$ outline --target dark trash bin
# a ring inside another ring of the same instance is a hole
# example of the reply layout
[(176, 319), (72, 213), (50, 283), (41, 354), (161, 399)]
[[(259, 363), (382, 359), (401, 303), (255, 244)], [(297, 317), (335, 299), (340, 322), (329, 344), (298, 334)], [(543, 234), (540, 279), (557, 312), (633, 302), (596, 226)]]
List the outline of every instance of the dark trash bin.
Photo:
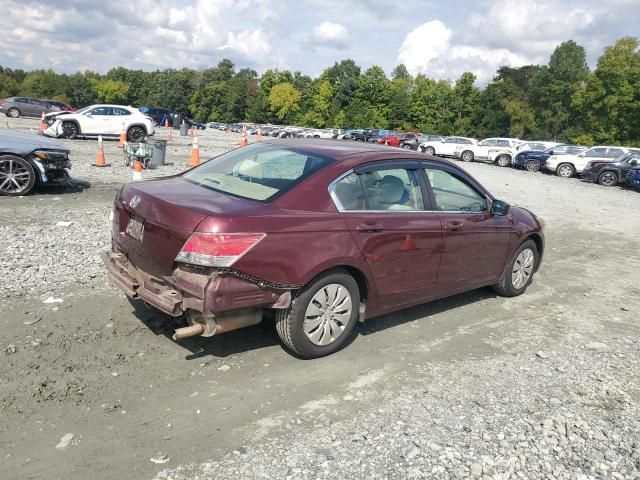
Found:
[(180, 136), (187, 136), (188, 134), (188, 126), (185, 121), (180, 124)]
[(155, 139), (150, 139), (146, 142), (152, 147), (153, 151), (152, 156), (149, 162), (149, 168), (153, 169), (160, 166), (165, 165), (166, 152), (167, 144), (167, 140)]

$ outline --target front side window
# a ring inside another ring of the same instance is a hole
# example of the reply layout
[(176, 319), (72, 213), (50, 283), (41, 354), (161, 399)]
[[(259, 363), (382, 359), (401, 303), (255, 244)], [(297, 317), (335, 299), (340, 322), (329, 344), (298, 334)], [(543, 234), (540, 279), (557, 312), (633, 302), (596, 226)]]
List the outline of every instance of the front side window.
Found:
[(95, 116), (105, 116), (110, 115), (110, 110), (112, 110), (108, 107), (98, 107), (93, 109), (92, 109), (90, 113)]
[(435, 199), (436, 209), (440, 211), (473, 212), (483, 212), (487, 210), (486, 201), (483, 195), (481, 194), (459, 177), (446, 171), (432, 168), (427, 168), (425, 171), (430, 183)]
[(415, 170), (396, 168), (394, 169), (381, 169), (364, 173), (353, 173), (344, 177), (333, 185), (333, 191), (344, 210), (399, 211), (420, 211), (424, 209), (423, 199)]
[(497, 140), (496, 142), (497, 146), (504, 147), (509, 147), (511, 146), (509, 141), (505, 140)]
[(333, 161), (332, 159), (318, 157), (296, 150), (265, 144), (258, 143), (228, 152), (184, 173), (183, 178), (188, 181), (213, 190), (243, 198), (260, 201), (271, 201), (298, 184), (308, 177)]

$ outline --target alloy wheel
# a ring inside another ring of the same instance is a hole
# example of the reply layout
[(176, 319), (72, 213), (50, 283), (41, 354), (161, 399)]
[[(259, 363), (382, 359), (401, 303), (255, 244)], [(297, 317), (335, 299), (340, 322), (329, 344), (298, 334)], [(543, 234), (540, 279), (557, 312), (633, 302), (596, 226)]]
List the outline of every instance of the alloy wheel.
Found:
[(525, 168), (527, 171), (534, 172), (538, 172), (540, 169), (540, 162), (539, 162), (535, 160), (528, 160), (525, 164)]
[(330, 344), (337, 340), (343, 333), (350, 319), (352, 312), (352, 301), (351, 296), (347, 288), (341, 284), (333, 283), (324, 286), (314, 295), (307, 307), (304, 318), (303, 329), (306, 336), (313, 344), (320, 346), (325, 346)]
[(18, 118), (20, 114), (19, 110), (16, 108), (10, 108), (7, 112), (8, 116), (12, 118)]
[(424, 150), (426, 154), (431, 155), (435, 155), (435, 149), (432, 147), (426, 147), (426, 149)]
[(615, 173), (611, 172), (605, 172), (600, 175), (599, 180), (598, 180), (601, 185), (606, 186), (613, 186), (617, 184), (617, 177)]
[(498, 156), (497, 161), (498, 166), (503, 167), (507, 167), (511, 164), (511, 160), (509, 156), (507, 155), (502, 155)]
[(31, 180), (31, 174), (27, 167), (12, 159), (0, 160), (0, 192), (7, 195), (14, 195), (27, 189)]
[(138, 142), (142, 141), (145, 135), (145, 134), (144, 130), (140, 127), (133, 127), (129, 130), (128, 135), (128, 140), (131, 142)]
[(557, 172), (558, 176), (566, 178), (572, 177), (574, 172), (574, 171), (572, 166), (568, 164), (562, 164), (557, 168)]
[(474, 157), (473, 153), (470, 151), (464, 151), (461, 156), (461, 159), (466, 162), (470, 162), (473, 161)]
[(525, 248), (517, 257), (512, 270), (512, 284), (514, 288), (518, 290), (525, 286), (533, 272), (535, 256), (533, 252), (530, 248)]
[(72, 139), (76, 137), (78, 132), (77, 126), (73, 123), (69, 122), (65, 122), (62, 126), (63, 136), (66, 138)]

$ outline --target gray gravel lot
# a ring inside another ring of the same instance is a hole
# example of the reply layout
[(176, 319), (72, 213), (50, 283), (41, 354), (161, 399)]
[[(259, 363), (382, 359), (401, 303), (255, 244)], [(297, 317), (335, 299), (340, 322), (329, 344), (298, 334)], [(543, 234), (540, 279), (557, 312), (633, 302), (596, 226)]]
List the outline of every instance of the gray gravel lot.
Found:
[[(97, 142), (90, 140), (71, 141), (74, 179), (92, 184), (88, 189), (46, 189), (24, 198), (0, 198), (0, 285), (5, 294), (0, 300), (3, 368), (0, 372), (0, 439), (3, 479), (139, 479), (328, 478), (640, 479), (640, 326), (637, 313), (640, 309), (640, 193), (474, 163), (463, 165), (499, 198), (530, 209), (546, 220), (547, 249), (543, 265), (525, 296), (503, 299), (484, 289), (372, 320), (362, 325), (353, 343), (333, 357), (303, 362), (284, 352), (269, 322), (212, 339), (170, 340), (174, 321), (126, 298), (107, 282), (97, 254), (109, 246), (108, 212), (119, 183), (129, 181), (130, 169), (91, 167)], [(233, 146), (239, 137), (207, 130), (201, 137), (202, 154), (205, 159)], [(173, 164), (148, 174), (171, 174), (183, 169), (191, 147), (186, 142), (168, 157)], [(118, 155), (115, 144), (107, 146), (107, 160)], [(38, 120), (20, 120), (23, 130)], [(50, 296), (62, 303), (43, 304)]]

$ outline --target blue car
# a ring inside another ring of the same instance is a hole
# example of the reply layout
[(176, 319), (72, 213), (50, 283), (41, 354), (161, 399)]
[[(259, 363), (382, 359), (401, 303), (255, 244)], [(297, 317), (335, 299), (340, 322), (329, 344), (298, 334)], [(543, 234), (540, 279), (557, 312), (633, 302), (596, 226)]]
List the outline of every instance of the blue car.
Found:
[(545, 150), (529, 150), (518, 152), (515, 157), (513, 163), (513, 168), (522, 168), (528, 171), (534, 172), (538, 172), (546, 162), (551, 155), (563, 155), (567, 154), (576, 155), (587, 149), (583, 146), (566, 144), (562, 144)]
[(640, 190), (640, 169), (636, 169), (629, 172), (628, 181), (628, 185), (635, 189)]

